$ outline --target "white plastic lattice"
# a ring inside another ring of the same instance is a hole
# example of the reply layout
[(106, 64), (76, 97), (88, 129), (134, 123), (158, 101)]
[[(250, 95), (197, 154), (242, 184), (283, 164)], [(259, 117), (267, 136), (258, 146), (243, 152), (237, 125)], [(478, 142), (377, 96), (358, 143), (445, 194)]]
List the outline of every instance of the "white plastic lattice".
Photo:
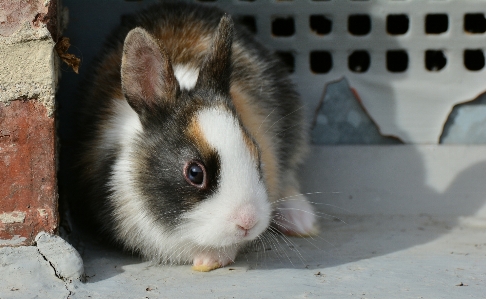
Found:
[(263, 0), (248, 1), (236, 0), (220, 1), (198, 1), (217, 5), (241, 18), (255, 30), (258, 39), (280, 53), (294, 67), (293, 75), (310, 113), (317, 104), (325, 84), (344, 76), (357, 91), (365, 107), (384, 135), (394, 135), (408, 143), (437, 143), (445, 121), (453, 105), (473, 99), (486, 89), (486, 72), (484, 54), (486, 43), (486, 21), (484, 17), (486, 10), (486, 0), (357, 0), (285, 1)]

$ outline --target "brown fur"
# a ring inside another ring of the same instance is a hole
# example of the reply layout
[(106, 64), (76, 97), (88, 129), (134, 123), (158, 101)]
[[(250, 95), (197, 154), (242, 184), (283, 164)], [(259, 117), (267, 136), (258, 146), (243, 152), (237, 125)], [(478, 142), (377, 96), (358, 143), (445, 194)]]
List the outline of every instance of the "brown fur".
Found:
[(157, 41), (161, 47), (167, 49), (168, 56), (171, 57), (173, 64), (188, 64), (194, 67), (198, 67), (201, 65), (193, 65), (196, 57), (196, 61), (202, 62), (207, 53), (211, 43), (214, 32), (214, 28), (208, 28), (207, 24), (200, 22), (188, 22), (188, 23), (177, 24), (185, 30), (173, 30), (173, 27), (161, 26), (150, 32)]
[(186, 134), (190, 140), (192, 140), (198, 149), (201, 155), (206, 158), (210, 156), (210, 155), (214, 153), (214, 151), (204, 137), (204, 136), (199, 123), (197, 121), (196, 116), (195, 118), (193, 114), (192, 117), (191, 121), (190, 121), (186, 131)]
[(278, 159), (275, 154), (276, 152), (270, 136), (266, 134), (269, 128), (268, 122), (264, 120), (266, 116), (260, 112), (263, 111), (255, 104), (255, 100), (251, 100), (248, 95), (246, 95), (236, 83), (230, 89), (231, 96), (239, 117), (240, 117), (243, 124), (259, 145), (261, 150), (261, 154), (262, 166), (267, 188), (268, 188), (269, 198), (272, 202), (278, 199), (279, 195), (279, 183)]

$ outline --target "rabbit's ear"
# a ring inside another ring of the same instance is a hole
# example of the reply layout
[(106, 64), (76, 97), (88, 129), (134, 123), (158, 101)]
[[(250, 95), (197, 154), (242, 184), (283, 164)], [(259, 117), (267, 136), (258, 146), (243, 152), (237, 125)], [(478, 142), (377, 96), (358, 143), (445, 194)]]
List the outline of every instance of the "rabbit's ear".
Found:
[(204, 61), (196, 84), (196, 88), (207, 89), (217, 92), (221, 92), (225, 94), (229, 93), (230, 86), (231, 64), (232, 42), (233, 41), (234, 29), (233, 21), (229, 15), (225, 14), (221, 19), (213, 38), (211, 47)]
[(169, 57), (148, 32), (141, 28), (135, 28), (128, 33), (124, 43), (121, 70), (121, 80), (123, 92), (129, 104), (139, 115), (143, 115), (151, 111), (156, 107), (175, 102), (175, 99), (179, 90), (179, 85), (175, 77)]

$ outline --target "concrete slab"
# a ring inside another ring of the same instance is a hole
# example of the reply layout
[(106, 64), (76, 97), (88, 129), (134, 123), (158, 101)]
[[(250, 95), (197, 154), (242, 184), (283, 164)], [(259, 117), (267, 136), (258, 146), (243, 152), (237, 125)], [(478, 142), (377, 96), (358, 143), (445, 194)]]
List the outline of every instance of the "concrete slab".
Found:
[(1, 275), (0, 284), (0, 298), (4, 299), (17, 298), (38, 298), (55, 299), (68, 298), (70, 292), (67, 288), (64, 282), (56, 277), (54, 270), (38, 251), (35, 246), (25, 246), (23, 247), (10, 247), (0, 248), (0, 271)]
[[(107, 249), (100, 250), (92, 245), (86, 247), (84, 254), (88, 282), (76, 290), (72, 298), (86, 298), (87, 294), (101, 298), (121, 298), (127, 294), (134, 298), (328, 298), (481, 298), (486, 292), (486, 275), (483, 270), (486, 266), (486, 234), (484, 230), (463, 226), (452, 228), (450, 219), (432, 218), (426, 215), (413, 217), (377, 216), (343, 216), (347, 223), (322, 218), (321, 225), (323, 232), (319, 237), (312, 239), (292, 239), (265, 242), (265, 252), (258, 243), (256, 249), (241, 255), (235, 264), (209, 273), (199, 273), (191, 271), (189, 266), (156, 266)], [(431, 240), (436, 235), (442, 236)]]
[(314, 147), (307, 164), (302, 173), (304, 191), (315, 192), (307, 196), (315, 203), (320, 219), (321, 234), (314, 238), (277, 238), (267, 235), (239, 256), (235, 264), (207, 273), (192, 272), (189, 265), (154, 265), (139, 258), (83, 239), (76, 245), (84, 261), (86, 283), (58, 279), (51, 265), (42, 258), (35, 247), (4, 248), (0, 253), (1, 269), (0, 298), (84, 298), (422, 298), (484, 298), (486, 293), (486, 194), (486, 146), (401, 146), (362, 146)]

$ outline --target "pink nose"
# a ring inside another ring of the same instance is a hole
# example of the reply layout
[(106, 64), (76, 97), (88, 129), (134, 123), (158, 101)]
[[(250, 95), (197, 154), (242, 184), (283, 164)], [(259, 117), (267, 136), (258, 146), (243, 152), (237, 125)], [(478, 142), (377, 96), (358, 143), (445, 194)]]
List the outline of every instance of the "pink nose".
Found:
[(237, 224), (237, 227), (243, 230), (249, 230), (254, 227), (255, 223), (250, 224), (244, 225)]
[(250, 207), (246, 207), (241, 209), (237, 212), (237, 213), (234, 218), (234, 222), (238, 228), (247, 231), (254, 227), (257, 222), (257, 220), (256, 213), (254, 209)]
[(248, 226), (247, 227), (249, 228), (246, 228), (242, 226), (237, 224), (237, 227), (243, 231), (244, 231), (244, 232), (243, 236), (245, 237), (249, 235), (249, 230), (255, 225), (250, 226), (252, 227)]

